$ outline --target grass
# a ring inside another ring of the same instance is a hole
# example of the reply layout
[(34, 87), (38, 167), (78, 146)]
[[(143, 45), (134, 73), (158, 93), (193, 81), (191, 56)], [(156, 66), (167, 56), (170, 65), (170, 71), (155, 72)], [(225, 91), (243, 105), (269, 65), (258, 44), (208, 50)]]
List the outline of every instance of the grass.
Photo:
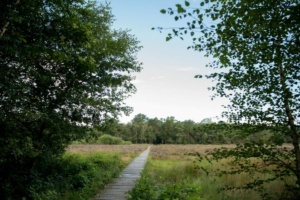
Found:
[(96, 195), (112, 178), (116, 177), (125, 166), (134, 158), (146, 149), (147, 145), (71, 145), (61, 159), (49, 168), (49, 176), (42, 180), (38, 180), (32, 188), (30, 189), (32, 194), (33, 199), (40, 200), (81, 200), (90, 199)]
[(107, 153), (114, 153), (119, 155), (122, 162), (121, 162), (123, 166), (121, 167), (123, 168), (126, 166), (136, 157), (150, 145), (146, 144), (141, 144), (121, 145), (108, 145), (88, 144), (84, 144), (86, 145), (81, 144), (78, 144), (74, 145), (70, 145), (67, 150), (68, 152), (79, 153), (90, 155), (96, 152)]
[[(230, 148), (236, 145), (153, 145), (151, 149), (150, 157), (143, 173), (142, 177), (138, 182), (135, 189), (129, 194), (131, 200), (142, 199), (155, 200), (176, 199), (199, 200), (228, 200), (242, 200), (262, 199), (259, 193), (253, 190), (239, 190), (235, 189), (229, 190), (220, 190), (220, 188), (236, 186), (240, 186), (246, 183), (251, 179), (248, 174), (244, 173), (233, 175), (215, 176), (213, 172), (218, 169), (228, 169), (234, 165), (230, 160), (225, 159), (217, 163), (209, 163), (205, 160), (197, 162), (197, 158), (193, 153), (197, 152), (202, 155), (204, 155), (206, 151), (210, 151), (221, 146), (225, 146)], [(281, 199), (281, 195), (280, 195), (284, 188), (283, 183), (279, 181), (275, 181), (269, 184), (265, 184), (263, 190), (269, 192), (271, 195), (271, 199)], [(271, 174), (254, 174), (253, 179), (257, 176), (261, 178), (266, 178), (272, 176)], [(205, 167), (210, 174), (196, 167)]]

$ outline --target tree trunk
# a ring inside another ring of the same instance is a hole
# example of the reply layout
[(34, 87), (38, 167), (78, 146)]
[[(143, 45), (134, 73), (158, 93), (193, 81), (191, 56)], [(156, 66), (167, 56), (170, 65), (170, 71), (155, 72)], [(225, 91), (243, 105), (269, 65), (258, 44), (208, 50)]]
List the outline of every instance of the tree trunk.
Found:
[(278, 61), (277, 66), (278, 64), (278, 69), (280, 76), (280, 80), (281, 86), (283, 93), (283, 99), (284, 107), (288, 121), (287, 122), (290, 129), (290, 135), (291, 137), (294, 150), (295, 160), (295, 165), (296, 167), (294, 172), (297, 178), (297, 182), (298, 188), (300, 185), (300, 157), (299, 140), (299, 136), (297, 132), (297, 127), (295, 123), (294, 118), (292, 111), (290, 107), (290, 92), (286, 85), (286, 78), (284, 70), (282, 63), (282, 59), (281, 50), (280, 46), (282, 45), (281, 42), (281, 37), (280, 32), (277, 37), (277, 43), (276, 54)]
[(1, 28), (0, 39), (1, 39), (6, 31), (9, 24), (9, 22), (6, 22), (2, 29)]

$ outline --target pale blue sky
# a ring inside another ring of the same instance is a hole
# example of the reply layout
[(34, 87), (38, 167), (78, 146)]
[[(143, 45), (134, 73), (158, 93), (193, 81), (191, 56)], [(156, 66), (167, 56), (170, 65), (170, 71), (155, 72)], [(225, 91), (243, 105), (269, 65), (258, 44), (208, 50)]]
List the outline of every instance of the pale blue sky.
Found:
[[(204, 66), (210, 61), (201, 53), (186, 49), (189, 44), (188, 39), (183, 41), (178, 38), (167, 42), (165, 39), (167, 32), (161, 33), (156, 30), (151, 30), (152, 27), (172, 27), (180, 25), (171, 16), (161, 14), (159, 10), (174, 6), (176, 3), (185, 1), (173, 0), (110, 0), (113, 14), (116, 20), (114, 24), (114, 28), (119, 29), (131, 29), (130, 33), (134, 35), (140, 41), (143, 48), (137, 55), (139, 61), (143, 63), (143, 69), (141, 73), (137, 74), (134, 82), (137, 88), (137, 92), (133, 96), (126, 100), (126, 104), (134, 108), (134, 112), (128, 117), (121, 117), (120, 122), (129, 122), (137, 113), (142, 113), (151, 118), (157, 117), (164, 118), (172, 116), (181, 121), (190, 119), (199, 122), (204, 118), (211, 117), (220, 116), (222, 109), (221, 105), (228, 102), (223, 99), (216, 99), (211, 102), (211, 96), (214, 94), (206, 89), (212, 85), (211, 80), (201, 79), (195, 79), (194, 75), (208, 73), (209, 69)], [(198, 5), (199, 0), (193, 0), (193, 2)]]

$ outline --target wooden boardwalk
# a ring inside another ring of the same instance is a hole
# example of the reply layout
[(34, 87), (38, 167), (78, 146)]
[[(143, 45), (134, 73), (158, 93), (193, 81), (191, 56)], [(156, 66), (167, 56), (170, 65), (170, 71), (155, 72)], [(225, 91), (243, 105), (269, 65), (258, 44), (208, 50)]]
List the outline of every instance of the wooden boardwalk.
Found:
[(147, 160), (150, 149), (150, 147), (149, 147), (143, 152), (128, 165), (122, 172), (120, 176), (112, 180), (112, 182), (105, 187), (94, 199), (95, 200), (126, 200), (126, 193), (134, 188), (135, 184), (136, 181), (140, 178), (140, 174), (144, 168), (145, 165)]

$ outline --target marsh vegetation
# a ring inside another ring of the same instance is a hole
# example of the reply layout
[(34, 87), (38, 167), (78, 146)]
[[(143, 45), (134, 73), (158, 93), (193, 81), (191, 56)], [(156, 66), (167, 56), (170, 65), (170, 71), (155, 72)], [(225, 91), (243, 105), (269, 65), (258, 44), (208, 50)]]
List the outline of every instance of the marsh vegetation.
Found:
[(33, 199), (42, 200), (46, 199), (61, 200), (68, 200), (70, 199), (75, 200), (90, 199), (103, 188), (113, 178), (117, 176), (125, 166), (129, 163), (146, 148), (146, 145), (71, 145), (63, 156), (54, 163), (52, 163), (50, 168), (47, 169), (47, 176), (43, 179), (37, 179), (29, 190)]
[[(268, 198), (273, 199), (283, 199), (287, 197), (285, 192), (284, 181), (277, 180), (272, 182), (263, 184), (261, 191), (257, 188), (247, 189), (238, 187), (245, 185), (255, 178), (269, 178), (275, 174), (254, 174), (251, 177), (246, 171), (239, 174), (224, 174), (220, 177), (219, 170), (225, 170), (230, 171), (231, 168), (237, 167), (238, 163), (232, 162), (234, 160), (226, 158), (218, 162), (211, 163), (206, 160), (199, 161), (199, 155), (203, 156), (214, 149), (224, 147), (233, 148), (237, 145), (155, 145), (151, 147), (151, 154), (145, 169), (141, 178), (137, 184), (135, 189), (130, 192), (130, 199), (149, 199), (147, 200), (179, 199), (198, 200), (203, 199), (212, 200), (227, 199), (234, 200), (243, 199), (247, 200)], [(259, 159), (253, 158), (252, 161), (254, 162)], [(285, 146), (290, 148), (290, 145)]]

